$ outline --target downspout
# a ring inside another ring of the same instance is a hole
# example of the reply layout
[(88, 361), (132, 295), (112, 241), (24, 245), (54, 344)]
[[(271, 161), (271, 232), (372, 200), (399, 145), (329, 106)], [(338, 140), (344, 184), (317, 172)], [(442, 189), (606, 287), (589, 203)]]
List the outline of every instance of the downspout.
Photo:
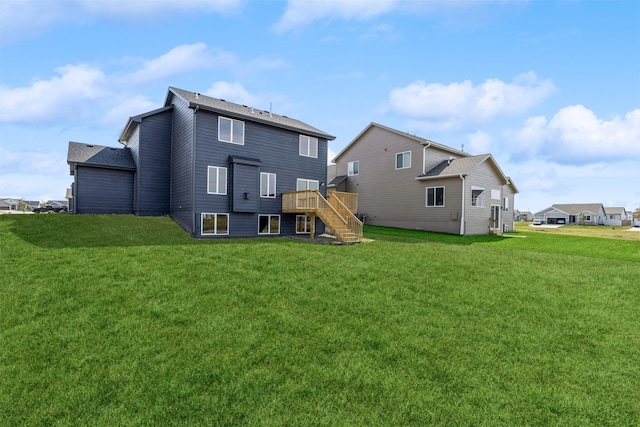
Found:
[(465, 192), (466, 182), (465, 177), (462, 173), (460, 176), (462, 184), (462, 188), (461, 195), (462, 193), (461, 208), (460, 229), (460, 234), (462, 237), (465, 233)]
[(426, 149), (430, 147), (431, 143), (432, 142), (428, 142), (427, 144), (423, 146), (423, 174), (426, 174)]

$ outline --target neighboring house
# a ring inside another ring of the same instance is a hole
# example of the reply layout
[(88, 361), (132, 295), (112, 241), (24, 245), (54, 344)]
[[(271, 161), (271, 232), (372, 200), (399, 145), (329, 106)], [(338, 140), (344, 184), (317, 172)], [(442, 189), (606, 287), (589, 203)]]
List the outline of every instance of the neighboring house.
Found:
[(367, 224), (410, 229), (416, 229), (462, 235), (497, 233), (513, 230), (513, 217), (514, 196), (518, 191), (515, 185), (503, 172), (490, 154), (474, 156), (458, 150), (375, 123), (371, 123), (335, 157), (336, 175), (330, 183), (330, 189), (358, 194), (359, 213), (365, 218)]
[[(281, 115), (171, 87), (166, 95), (165, 107), (129, 118), (119, 138), (124, 148), (101, 147), (70, 142), (68, 160), (74, 180), (69, 197), (75, 213), (130, 213), (138, 215), (169, 215), (193, 237), (281, 235), (306, 234), (323, 231), (323, 225), (315, 220), (316, 215), (324, 221), (330, 221), (319, 207), (326, 193), (328, 141), (334, 137), (303, 122)], [(305, 190), (305, 204), (288, 193)]]
[(591, 204), (554, 204), (550, 207), (539, 212), (535, 213), (535, 219), (539, 219), (542, 223), (549, 224), (561, 224), (600, 225), (604, 224), (605, 216), (604, 206), (600, 203), (593, 203)]
[(7, 211), (16, 211), (18, 210), (20, 205), (20, 201), (19, 199), (7, 198), (0, 198), (0, 210)]
[(517, 221), (521, 221), (528, 222), (533, 221), (534, 216), (533, 215), (530, 211), (524, 211), (514, 210), (514, 220)]
[(604, 210), (605, 214), (604, 225), (617, 226), (632, 226), (632, 221), (628, 217), (628, 213), (624, 207), (605, 207)]

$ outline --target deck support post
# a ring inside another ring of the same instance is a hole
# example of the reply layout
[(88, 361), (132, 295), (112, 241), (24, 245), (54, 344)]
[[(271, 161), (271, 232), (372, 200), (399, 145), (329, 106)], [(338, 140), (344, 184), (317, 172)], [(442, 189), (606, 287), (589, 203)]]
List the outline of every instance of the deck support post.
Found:
[(310, 224), (310, 234), (312, 239), (315, 239), (315, 215), (311, 215)]

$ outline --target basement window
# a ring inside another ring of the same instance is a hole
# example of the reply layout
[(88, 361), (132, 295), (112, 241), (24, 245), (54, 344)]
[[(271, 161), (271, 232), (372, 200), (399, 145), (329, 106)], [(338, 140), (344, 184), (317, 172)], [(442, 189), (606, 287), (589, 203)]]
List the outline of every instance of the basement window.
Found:
[(225, 213), (201, 213), (201, 235), (229, 235), (229, 214)]
[(258, 234), (279, 234), (280, 230), (280, 215), (258, 215)]

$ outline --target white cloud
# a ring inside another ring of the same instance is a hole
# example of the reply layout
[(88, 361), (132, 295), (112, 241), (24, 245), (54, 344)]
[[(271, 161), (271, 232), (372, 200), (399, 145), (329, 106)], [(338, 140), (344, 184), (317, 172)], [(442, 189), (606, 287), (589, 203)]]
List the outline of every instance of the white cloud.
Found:
[(261, 97), (249, 93), (241, 83), (232, 83), (221, 81), (212, 84), (210, 88), (205, 93), (206, 95), (221, 99), (224, 99), (239, 104), (255, 107), (261, 102)]
[(231, 53), (220, 50), (210, 50), (205, 43), (200, 43), (202, 42), (189, 45), (181, 45), (174, 48), (168, 52), (154, 59), (146, 61), (140, 69), (133, 73), (123, 78), (123, 81), (134, 84), (156, 80), (169, 76), (186, 72), (193, 70), (230, 66), (236, 63), (236, 57)]
[(316, 20), (329, 17), (336, 16), (343, 19), (366, 19), (378, 16), (394, 9), (401, 2), (398, 0), (352, 0), (348, 1), (340, 0), (289, 0), (285, 13), (273, 27), (277, 32), (282, 32), (306, 25)]
[[(437, 14), (445, 16), (449, 25), (476, 26), (491, 19), (492, 13), (487, 9), (487, 5), (492, 4), (500, 6), (510, 3), (518, 4), (526, 2), (526, 0), (433, 0), (427, 1), (410, 0), (289, 0), (284, 13), (272, 28), (278, 32), (290, 31), (304, 26), (318, 20), (336, 18), (346, 20), (366, 20), (375, 18), (386, 14), (395, 12), (414, 15)], [(456, 22), (462, 20), (461, 24)]]
[(123, 77), (112, 75), (106, 75), (98, 68), (84, 64), (63, 66), (55, 69), (55, 76), (33, 81), (30, 86), (12, 88), (0, 85), (0, 122), (49, 124), (65, 122), (70, 123), (91, 122), (106, 126), (123, 125), (127, 118), (160, 107), (136, 93), (140, 90), (140, 84), (199, 69), (233, 65), (236, 61), (235, 55), (227, 52), (208, 49), (204, 43), (197, 43), (190, 45), (181, 45), (158, 57), (144, 62), (138, 70)]
[(592, 111), (581, 105), (576, 105), (563, 108), (556, 113), (552, 119), (548, 121), (543, 117), (529, 118), (523, 128), (512, 134), (514, 144), (508, 148), (516, 160), (532, 156), (539, 155), (560, 164), (581, 164), (622, 161), (631, 158), (640, 159), (640, 109), (633, 110), (622, 117), (616, 116), (608, 120), (598, 118)]
[(54, 70), (59, 76), (53, 77), (48, 80), (37, 80), (29, 87), (8, 88), (0, 85), (0, 120), (4, 122), (25, 122), (52, 123), (62, 118), (77, 119), (93, 114), (86, 102), (97, 99), (105, 94), (105, 76), (101, 70), (87, 65), (67, 65)]
[(497, 116), (519, 114), (538, 104), (556, 90), (550, 79), (539, 79), (533, 71), (517, 76), (510, 84), (497, 79), (489, 79), (476, 87), (470, 81), (456, 82), (446, 85), (439, 83), (428, 84), (423, 81), (416, 81), (405, 87), (393, 89), (390, 93), (386, 108), (398, 114), (423, 123), (423, 128), (432, 127), (439, 130), (453, 130), (469, 124), (485, 123)]
[(73, 180), (69, 175), (69, 169), (66, 163), (66, 155), (60, 152), (13, 152), (0, 148), (0, 185), (0, 195), (10, 195), (14, 197), (43, 201), (50, 200), (64, 200), (66, 189)]
[(142, 14), (155, 14), (179, 12), (196, 11), (222, 13), (232, 12), (238, 10), (243, 2), (243, 0), (182, 0), (178, 1), (172, 0), (137, 1), (125, 0), (80, 0), (76, 2), (88, 13), (103, 16), (106, 14), (118, 17), (125, 16), (138, 18)]
[(2, 0), (0, 4), (0, 39), (4, 45), (18, 40), (38, 35), (57, 23), (80, 22), (84, 23), (89, 22), (93, 19), (104, 19), (105, 17), (115, 19), (138, 19), (142, 16), (147, 20), (152, 17), (165, 16), (178, 12), (200, 11), (206, 13), (231, 13), (240, 9), (245, 0), (183, 0), (179, 1), (169, 0), (140, 1), (122, 0), (66, 0), (60, 1), (24, 0)]
[(153, 102), (141, 95), (137, 95), (130, 98), (126, 98), (119, 104), (105, 112), (101, 117), (100, 122), (105, 128), (116, 129), (125, 125), (129, 117), (131, 117), (151, 111), (162, 107), (163, 106)]
[(495, 145), (492, 137), (487, 133), (482, 131), (478, 131), (474, 133), (467, 135), (468, 145), (464, 150), (475, 154), (481, 154), (490, 153), (494, 152)]

